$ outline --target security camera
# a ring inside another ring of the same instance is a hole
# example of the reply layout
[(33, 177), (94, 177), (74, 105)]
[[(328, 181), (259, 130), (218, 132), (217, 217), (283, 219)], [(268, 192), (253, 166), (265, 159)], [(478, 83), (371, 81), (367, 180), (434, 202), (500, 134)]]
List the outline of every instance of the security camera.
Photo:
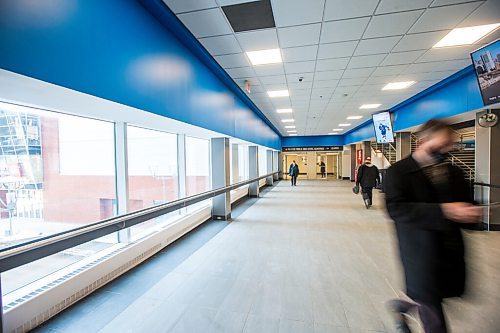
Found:
[(299, 77), (299, 82), (302, 82), (304, 78), (303, 77)]

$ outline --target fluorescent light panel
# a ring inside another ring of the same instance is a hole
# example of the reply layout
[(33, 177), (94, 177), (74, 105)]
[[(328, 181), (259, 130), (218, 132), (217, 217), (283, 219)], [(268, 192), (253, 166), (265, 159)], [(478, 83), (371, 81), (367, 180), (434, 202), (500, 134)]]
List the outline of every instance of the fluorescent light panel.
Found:
[[(381, 104), (364, 104), (362, 105), (361, 105), (359, 109), (372, 109), (377, 108), (381, 106)], [(355, 119), (357, 118), (352, 118)]]
[(345, 129), (336, 128), (334, 129), (332, 129), (332, 131), (337, 132), (339, 131), (343, 131)]
[(289, 134), (289, 136), (297, 136), (297, 134), (296, 133), (293, 133)]
[(291, 119), (282, 119), (282, 122), (285, 123), (290, 123), (294, 122), (294, 119), (290, 118)]
[(416, 81), (403, 81), (399, 82), (395, 82), (389, 83), (381, 89), (384, 90), (396, 90), (403, 89), (407, 88), (416, 83)]
[(288, 125), (284, 127), (287, 129), (294, 129), (297, 127), (294, 125)]
[(280, 49), (268, 49), (266, 50), (250, 51), (246, 53), (252, 64), (253, 65), (260, 65), (277, 63), (281, 63), (282, 59)]
[(298, 131), (294, 130), (289, 130), (286, 132), (291, 133), (295, 133)]
[(452, 30), (444, 37), (437, 43), (432, 47), (435, 48), (448, 47), (452, 46), (469, 45), (474, 43), (499, 27), (500, 23), (491, 24), (476, 26), (460, 28), (456, 28)]
[(268, 96), (272, 98), (277, 97), (285, 97), (289, 96), (289, 91), (287, 90), (277, 90), (275, 91), (267, 91)]
[(337, 126), (343, 127), (347, 127), (352, 125), (349, 123), (342, 123)]
[(294, 111), (290, 108), (287, 108), (283, 109), (279, 109), (275, 110), (278, 111), (276, 112), (281, 114), (286, 113), (291, 113)]
[(363, 116), (348, 116), (347, 119), (350, 120), (357, 120), (363, 118)]

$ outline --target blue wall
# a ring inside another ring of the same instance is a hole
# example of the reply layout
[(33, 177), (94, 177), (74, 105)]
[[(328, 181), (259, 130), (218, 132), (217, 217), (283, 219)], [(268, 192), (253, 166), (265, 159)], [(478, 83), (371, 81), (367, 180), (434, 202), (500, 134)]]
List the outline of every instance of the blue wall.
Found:
[(0, 0), (0, 68), (134, 107), (276, 149), (281, 147), (281, 137), (249, 102), (234, 92), (234, 87), (228, 86), (214, 70), (210, 69), (169, 30), (165, 26), (165, 22), (161, 22), (144, 7), (159, 2), (143, 0), (144, 6), (138, 0)]
[(325, 135), (321, 136), (298, 136), (282, 137), (282, 147), (290, 147), (313, 146), (336, 146), (344, 144), (344, 139), (342, 135)]
[[(420, 125), (433, 118), (445, 118), (484, 107), (484, 106), (474, 72), (473, 66), (471, 65), (405, 101), (388, 110), (393, 113), (394, 127), (394, 131), (400, 131), (407, 128)], [(348, 144), (372, 138), (375, 135), (371, 119), (361, 126), (347, 133), (344, 137), (344, 143)]]

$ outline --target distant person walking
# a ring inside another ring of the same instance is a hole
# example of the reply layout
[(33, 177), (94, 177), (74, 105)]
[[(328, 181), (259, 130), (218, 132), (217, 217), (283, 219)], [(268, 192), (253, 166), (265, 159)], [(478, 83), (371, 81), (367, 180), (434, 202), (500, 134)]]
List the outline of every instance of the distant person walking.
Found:
[(379, 171), (377, 167), (371, 163), (371, 157), (366, 157), (364, 164), (359, 167), (357, 175), (356, 185), (361, 186), (361, 190), (363, 198), (366, 208), (369, 208), (372, 204), (373, 195), (372, 192), (373, 188), (377, 186), (377, 182), (380, 182), (380, 176)]
[(296, 186), (297, 178), (299, 174), (299, 168), (294, 159), (289, 168), (289, 174), (291, 177), (291, 184), (292, 186)]
[(466, 224), (479, 222), (482, 214), (481, 208), (473, 205), (471, 192), (462, 171), (457, 167), (445, 162), (443, 155), (453, 148), (453, 133), (448, 124), (437, 120), (431, 120), (424, 124), (418, 135), (420, 145), (413, 154), (396, 163), (388, 169), (385, 183), (387, 211), (394, 221), (399, 244), (399, 250), (405, 276), (407, 294), (415, 303), (398, 300), (390, 301), (389, 306), (396, 316), (397, 332), (406, 333), (410, 331), (403, 315), (412, 309), (418, 309), (425, 333), (446, 333), (447, 329), (442, 303), (444, 298), (462, 296), (465, 286), (465, 270), (464, 247), (461, 230)]
[(320, 164), (320, 168), (321, 176), (322, 178), (326, 178), (326, 165), (323, 160), (322, 162), (321, 160)]

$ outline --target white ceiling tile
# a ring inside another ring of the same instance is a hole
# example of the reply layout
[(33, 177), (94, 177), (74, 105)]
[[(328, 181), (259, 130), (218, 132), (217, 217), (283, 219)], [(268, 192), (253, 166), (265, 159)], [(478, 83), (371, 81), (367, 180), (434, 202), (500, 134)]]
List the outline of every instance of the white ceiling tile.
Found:
[(162, 0), (174, 13), (178, 14), (184, 12), (192, 11), (196, 11), (204, 9), (213, 8), (217, 7), (217, 4), (215, 0)]
[(427, 62), (449, 60), (454, 60), (469, 59), (471, 50), (472, 51), (478, 47), (474, 45), (470, 46), (465, 46), (444, 48), (430, 49), (421, 56), (416, 62)]
[(310, 86), (307, 88), (302, 88), (302, 85), (293, 87), (293, 85), (289, 84), (290, 98), (293, 98), (293, 96), (310, 96), (312, 88), (312, 82), (309, 82)]
[(366, 78), (345, 78), (341, 79), (338, 85), (339, 86), (358, 86), (363, 84), (366, 80)]
[(179, 14), (178, 17), (197, 38), (219, 35), (224, 35), (232, 33), (232, 30), (222, 12), (220, 8), (215, 8), (206, 10)]
[(404, 73), (400, 74), (398, 77), (397, 81), (408, 81), (412, 80), (420, 82), (421, 81), (441, 80), (446, 78), (455, 73), (457, 71), (435, 71), (437, 72), (417, 73), (412, 74)]
[(308, 72), (314, 72), (315, 65), (316, 61), (300, 61), (302, 62), (298, 62), (284, 63), (285, 70), (286, 74), (290, 74)]
[(276, 83), (274, 84), (263, 84), (266, 91), (271, 90), (271, 91), (278, 90), (287, 89), (287, 84), (280, 84)]
[(342, 70), (336, 70), (332, 71), (324, 71), (316, 72), (314, 78), (314, 80), (328, 80), (339, 79), (341, 78), (344, 71)]
[[(288, 81), (292, 83), (293, 82), (297, 83), (302, 82), (311, 82), (313, 79), (314, 73), (296, 73), (294, 74), (287, 74), (286, 77)], [(299, 81), (299, 78), (302, 78), (302, 81)]]
[(261, 83), (264, 84), (286, 84), (286, 77), (283, 75), (279, 75), (275, 76), (263, 76), (259, 77)]
[(234, 79), (239, 78), (250, 77), (254, 77), (255, 75), (255, 73), (252, 67), (245, 67), (243, 68), (234, 68), (226, 69), (226, 72)]
[(410, 51), (406, 52), (392, 53), (387, 56), (382, 63), (382, 65), (393, 65), (408, 64), (412, 63), (418, 58), (425, 52), (425, 50), (421, 50), (419, 51)]
[(363, 18), (351, 19), (347, 20), (337, 21), (324, 22), (322, 27), (321, 38), (321, 43), (328, 43), (360, 39), (366, 26), (369, 22), (369, 18), (365, 17)]
[(471, 64), (470, 60), (455, 60), (451, 61), (432, 62), (424, 63), (417, 63), (409, 65), (405, 72), (406, 73), (418, 73), (435, 71), (452, 70), (458, 70), (462, 69)]
[(349, 58), (338, 58), (334, 59), (325, 59), (317, 60), (316, 69), (318, 71), (338, 70), (346, 68), (347, 64), (348, 64)]
[(237, 33), (236, 36), (241, 46), (245, 52), (259, 50), (279, 48), (278, 38), (277, 36), (276, 29), (268, 29), (256, 31)]
[(395, 52), (428, 49), (434, 45), (447, 34), (450, 30), (444, 30), (442, 31), (438, 31), (405, 35), (401, 40), (396, 46), (393, 51)]
[(450, 29), (452, 29), (477, 8), (478, 8), (481, 3), (474, 2), (476, 3), (467, 3), (456, 5), (441, 7), (428, 8), (423, 15), (418, 20), (414, 26), (410, 29), (410, 33), (414, 33)]
[(272, 4), (275, 22), (277, 27), (281, 27), (295, 25), (299, 25), (320, 22), (322, 21), (324, 5), (325, 0), (274, 0)]
[(339, 80), (323, 80), (321, 81), (314, 81), (313, 86), (313, 88), (335, 88), (338, 84)]
[(388, 36), (402, 35), (405, 34), (418, 18), (422, 14), (423, 10), (418, 10), (406, 12), (396, 13), (381, 15), (372, 17), (372, 19), (365, 32), (363, 38), (385, 37)]
[(318, 51), (318, 45), (311, 45), (309, 46), (286, 48), (282, 49), (283, 61), (286, 62), (292, 62), (301, 61), (316, 60), (316, 56)]
[(241, 48), (238, 43), (238, 42), (233, 34), (227, 35), (211, 37), (203, 38), (199, 39), (202, 45), (209, 51), (211, 55), (220, 55), (225, 54), (238, 53), (242, 52)]
[(326, 0), (325, 11), (324, 16), (324, 20), (327, 21), (351, 18), (355, 17), (370, 16), (372, 15), (378, 3), (378, 0), (348, 0), (350, 1), (342, 0)]
[[(225, 6), (238, 4), (251, 2), (256, 0), (217, 0), (217, 3), (221, 6)], [(198, 1), (196, 0), (191, 0), (194, 1)], [(180, 0), (182, 1), (184, 0)]]
[(349, 69), (345, 70), (344, 74), (343, 74), (342, 78), (357, 78), (368, 77), (372, 74), (375, 69), (374, 67), (370, 68), (365, 68)]
[(405, 11), (419, 9), (425, 9), (433, 0), (382, 0), (377, 8), (376, 14), (380, 14)]
[[(440, 6), (457, 4), (475, 1), (473, 0), (434, 0), (430, 7), (435, 7)], [(482, 0), (478, 0), (480, 1)]]
[(289, 90), (304, 90), (311, 89), (312, 87), (312, 81), (308, 81), (310, 82), (289, 82), (288, 85)]
[(318, 55), (317, 59), (323, 59), (334, 58), (347, 57), (352, 56), (358, 42), (356, 41), (349, 41), (345, 42), (332, 43), (322, 44), (319, 45)]
[(239, 53), (241, 54), (235, 54), (216, 56), (214, 57), (217, 62), (223, 67), (225, 68), (244, 67), (250, 66), (250, 63), (247, 58), (243, 53)]
[(387, 75), (385, 76), (372, 76), (366, 80), (365, 84), (378, 84), (394, 82), (394, 79), (398, 76), (394, 75)]
[(335, 90), (335, 93), (340, 94), (352, 94), (357, 91), (360, 87), (361, 86), (341, 86), (343, 87), (338, 86)]
[(347, 68), (357, 68), (370, 67), (374, 67), (378, 66), (387, 55), (385, 54), (378, 54), (376, 55), (368, 55), (352, 57), (349, 63)]
[(389, 53), (401, 38), (400, 36), (391, 36), (393, 37), (388, 37), (368, 39), (364, 39), (360, 41), (353, 55), (364, 55), (385, 53)]
[(484, 3), (478, 8), (469, 16), (458, 25), (458, 27), (466, 27), (478, 25), (491, 24), (500, 22), (498, 11), (498, 8), (500, 8), (500, 0), (489, 0)]
[(319, 39), (321, 27), (321, 24), (310, 24), (308, 25), (303, 25), (294, 27), (280, 28), (278, 30), (279, 40), (282, 48), (319, 44)]
[(389, 66), (380, 66), (373, 72), (372, 76), (382, 76), (395, 75), (399, 74), (405, 70), (408, 66), (409, 65), (393, 65)]

